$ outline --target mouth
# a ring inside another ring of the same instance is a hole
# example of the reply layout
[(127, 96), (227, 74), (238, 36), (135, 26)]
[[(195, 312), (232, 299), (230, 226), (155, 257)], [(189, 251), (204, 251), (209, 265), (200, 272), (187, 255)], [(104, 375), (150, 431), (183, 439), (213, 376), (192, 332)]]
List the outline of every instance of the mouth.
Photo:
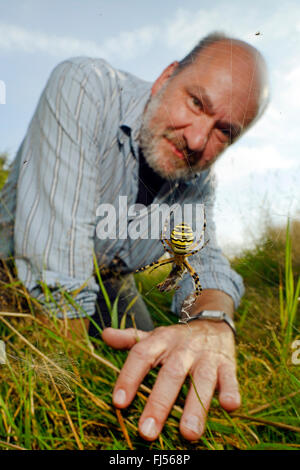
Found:
[(184, 160), (185, 160), (185, 156), (183, 152), (178, 149), (177, 148), (170, 140), (165, 137), (166, 140), (170, 146), (173, 152), (179, 159)]
[(165, 135), (164, 134), (164, 138), (172, 149), (173, 154), (175, 154), (180, 160), (191, 168), (193, 167), (203, 160), (203, 152), (199, 153), (200, 152), (193, 152), (186, 149), (179, 150), (173, 142)]

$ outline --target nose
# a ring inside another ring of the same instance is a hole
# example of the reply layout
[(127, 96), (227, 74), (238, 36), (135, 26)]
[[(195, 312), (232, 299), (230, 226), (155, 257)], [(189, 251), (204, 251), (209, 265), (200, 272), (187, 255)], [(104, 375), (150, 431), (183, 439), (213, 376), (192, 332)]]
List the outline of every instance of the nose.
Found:
[(209, 137), (211, 131), (214, 125), (213, 117), (202, 115), (204, 116), (199, 116), (191, 122), (191, 124), (186, 127), (183, 134), (186, 140), (188, 146), (191, 150), (199, 152), (203, 151), (205, 147)]

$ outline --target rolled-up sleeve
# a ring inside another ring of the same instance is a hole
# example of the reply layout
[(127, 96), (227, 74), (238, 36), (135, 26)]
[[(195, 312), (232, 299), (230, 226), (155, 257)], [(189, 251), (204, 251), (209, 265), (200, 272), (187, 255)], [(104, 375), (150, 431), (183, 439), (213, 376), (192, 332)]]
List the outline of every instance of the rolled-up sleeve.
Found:
[[(244, 292), (244, 287), (242, 277), (232, 269), (229, 262), (220, 249), (217, 244), (214, 217), (215, 189), (216, 180), (213, 172), (211, 170), (197, 178), (190, 184), (189, 195), (194, 203), (204, 204), (207, 224), (204, 238), (204, 242), (207, 242), (206, 246), (196, 254), (188, 258), (190, 264), (195, 270), (199, 276), (200, 282), (203, 289), (216, 289), (224, 292), (230, 296), (233, 300), (235, 308), (237, 308)], [(180, 288), (175, 293), (172, 303), (172, 311), (178, 315), (180, 315), (183, 302), (194, 290), (193, 280), (189, 274), (185, 274), (180, 284)]]
[[(14, 236), (15, 259), (19, 277), (33, 296), (41, 300), (50, 311), (59, 317), (65, 316), (72, 318), (94, 314), (96, 297), (99, 289), (93, 275), (93, 261), (94, 239), (97, 198), (97, 183), (99, 176), (96, 164), (99, 147), (98, 137), (101, 130), (101, 111), (104, 99), (103, 84), (100, 75), (94, 70), (92, 59), (74, 58), (59, 64), (53, 71), (43, 92), (23, 143), (21, 163), (17, 190), (16, 213)], [(73, 293), (71, 305), (62, 292)]]

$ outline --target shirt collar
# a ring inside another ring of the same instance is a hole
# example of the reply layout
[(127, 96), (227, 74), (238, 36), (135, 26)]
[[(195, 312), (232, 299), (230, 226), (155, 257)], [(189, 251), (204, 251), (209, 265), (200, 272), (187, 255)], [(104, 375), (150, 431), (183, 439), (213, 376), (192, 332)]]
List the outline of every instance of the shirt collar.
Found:
[(121, 92), (121, 118), (118, 133), (118, 141), (123, 145), (126, 139), (130, 138), (135, 157), (138, 158), (138, 138), (142, 120), (142, 116), (146, 105), (151, 95), (151, 91), (152, 83), (137, 79), (134, 83), (131, 79), (127, 85), (125, 79)]

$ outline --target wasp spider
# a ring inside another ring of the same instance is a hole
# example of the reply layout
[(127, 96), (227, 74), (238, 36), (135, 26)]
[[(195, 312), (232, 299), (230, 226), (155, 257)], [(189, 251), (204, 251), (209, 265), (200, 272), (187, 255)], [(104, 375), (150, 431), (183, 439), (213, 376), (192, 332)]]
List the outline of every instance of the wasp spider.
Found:
[(165, 237), (167, 226), (167, 222), (161, 235), (161, 241), (164, 247), (164, 250), (172, 255), (170, 258), (154, 262), (135, 271), (140, 272), (152, 267), (151, 271), (158, 268), (158, 267), (172, 263), (172, 269), (167, 279), (157, 285), (157, 287), (162, 293), (170, 290), (179, 288), (178, 283), (185, 272), (189, 272), (194, 281), (195, 289), (195, 296), (201, 295), (202, 287), (200, 281), (199, 276), (188, 262), (187, 258), (200, 251), (209, 242), (207, 241), (199, 248), (197, 248), (203, 239), (206, 226), (206, 218), (204, 212), (204, 221), (203, 228), (198, 242), (190, 225), (186, 223), (182, 223), (175, 226), (171, 233), (170, 240)]

